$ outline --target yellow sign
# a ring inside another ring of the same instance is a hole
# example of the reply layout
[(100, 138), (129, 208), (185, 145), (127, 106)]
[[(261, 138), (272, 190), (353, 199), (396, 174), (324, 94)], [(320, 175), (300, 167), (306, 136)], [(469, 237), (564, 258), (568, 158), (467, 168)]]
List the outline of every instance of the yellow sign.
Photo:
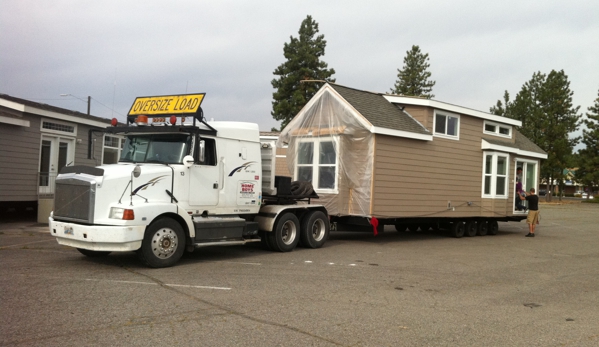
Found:
[(205, 93), (200, 94), (193, 94), (166, 96), (144, 97), (137, 97), (129, 112), (129, 116), (138, 115), (170, 115), (188, 113), (196, 113), (205, 95)]

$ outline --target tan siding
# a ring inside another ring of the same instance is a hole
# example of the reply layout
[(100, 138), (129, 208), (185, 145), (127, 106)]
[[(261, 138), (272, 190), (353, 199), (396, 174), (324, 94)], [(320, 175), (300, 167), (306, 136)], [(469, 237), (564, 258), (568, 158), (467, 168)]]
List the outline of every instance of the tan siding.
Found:
[[(373, 214), (383, 216), (410, 216), (463, 217), (484, 215), (487, 209), (505, 214), (506, 199), (494, 202), (492, 206), (484, 205), (481, 197), (483, 157), (481, 148), (482, 128), (482, 120), (476, 118), (460, 115), (460, 137), (459, 141), (435, 137), (429, 142), (381, 135), (377, 135), (377, 143), (375, 159), (375, 174), (373, 200)], [(427, 129), (432, 130), (432, 110), (422, 111), (413, 109), (408, 111), (414, 117), (426, 116)], [(452, 209), (447, 209), (450, 201)]]

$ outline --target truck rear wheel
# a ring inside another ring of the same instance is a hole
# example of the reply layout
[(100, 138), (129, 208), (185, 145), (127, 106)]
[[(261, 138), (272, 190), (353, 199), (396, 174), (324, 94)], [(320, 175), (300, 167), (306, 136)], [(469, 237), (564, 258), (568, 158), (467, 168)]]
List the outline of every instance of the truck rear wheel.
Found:
[(476, 221), (467, 221), (465, 225), (465, 235), (471, 237), (473, 237), (477, 235), (477, 225)]
[(330, 229), (328, 218), (322, 211), (312, 211), (304, 216), (301, 223), (300, 234), (301, 242), (302, 246), (310, 248), (318, 248), (322, 247), (328, 238)]
[(149, 225), (146, 229), (141, 248), (137, 252), (139, 259), (149, 267), (158, 268), (173, 266), (181, 257), (185, 249), (185, 238), (183, 230), (179, 223), (170, 218), (161, 218)]
[(465, 227), (464, 222), (460, 221), (452, 223), (451, 230), (451, 235), (456, 238), (462, 238), (465, 232)]
[(106, 256), (112, 252), (110, 251), (96, 251), (78, 248), (76, 249), (82, 254), (89, 257), (101, 257)]
[(267, 233), (268, 244), (273, 251), (286, 252), (292, 251), (296, 247), (299, 242), (299, 220), (293, 213), (287, 212), (279, 217), (273, 231)]

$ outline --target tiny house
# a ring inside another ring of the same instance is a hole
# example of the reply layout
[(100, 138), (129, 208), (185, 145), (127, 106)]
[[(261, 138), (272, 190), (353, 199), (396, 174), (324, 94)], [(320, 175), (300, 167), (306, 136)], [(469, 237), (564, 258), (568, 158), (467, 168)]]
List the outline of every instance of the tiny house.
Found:
[[(332, 221), (347, 228), (357, 225), (377, 225), (381, 231), (383, 226), (392, 224), (398, 228), (423, 229), (435, 225), (455, 229), (458, 234), (497, 232), (497, 221), (519, 221), (526, 218), (526, 212), (516, 210), (516, 181), (521, 180), (524, 189), (538, 188), (540, 160), (546, 159), (548, 154), (517, 131), (520, 121), (435, 100), (370, 92), (330, 83), (326, 83), (280, 134), (277, 147), (287, 146), (288, 169), (294, 180), (310, 181), (332, 217)], [(522, 168), (522, 174), (517, 176), (517, 168)]]

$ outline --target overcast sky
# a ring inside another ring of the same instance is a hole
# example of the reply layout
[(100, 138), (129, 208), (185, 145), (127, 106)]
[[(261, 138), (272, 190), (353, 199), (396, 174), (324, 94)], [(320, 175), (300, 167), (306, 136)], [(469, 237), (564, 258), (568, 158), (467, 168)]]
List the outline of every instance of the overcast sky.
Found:
[(205, 92), (206, 96), (202, 106), (207, 119), (257, 122), (264, 132), (280, 124), (271, 117), (274, 69), (284, 61), (283, 46), (292, 36), (297, 37), (301, 21), (311, 14), (327, 42), (324, 60), (335, 72), (337, 83), (353, 88), (387, 93), (397, 79), (397, 69), (402, 67), (405, 54), (413, 45), (419, 45), (423, 52), (429, 53), (435, 99), (487, 112), (507, 89), (514, 96), (536, 71), (565, 70), (574, 92), (574, 105), (580, 105), (582, 114), (593, 104), (599, 89), (599, 1), (504, 0), (500, 1), (457, 0), (451, 1), (309, 1), (228, 1), (78, 0), (2, 0), (0, 15), (0, 93), (66, 108), (86, 112), (86, 102), (59, 94), (71, 94), (85, 100), (91, 95), (91, 114), (98, 116), (123, 120), (136, 96)]

